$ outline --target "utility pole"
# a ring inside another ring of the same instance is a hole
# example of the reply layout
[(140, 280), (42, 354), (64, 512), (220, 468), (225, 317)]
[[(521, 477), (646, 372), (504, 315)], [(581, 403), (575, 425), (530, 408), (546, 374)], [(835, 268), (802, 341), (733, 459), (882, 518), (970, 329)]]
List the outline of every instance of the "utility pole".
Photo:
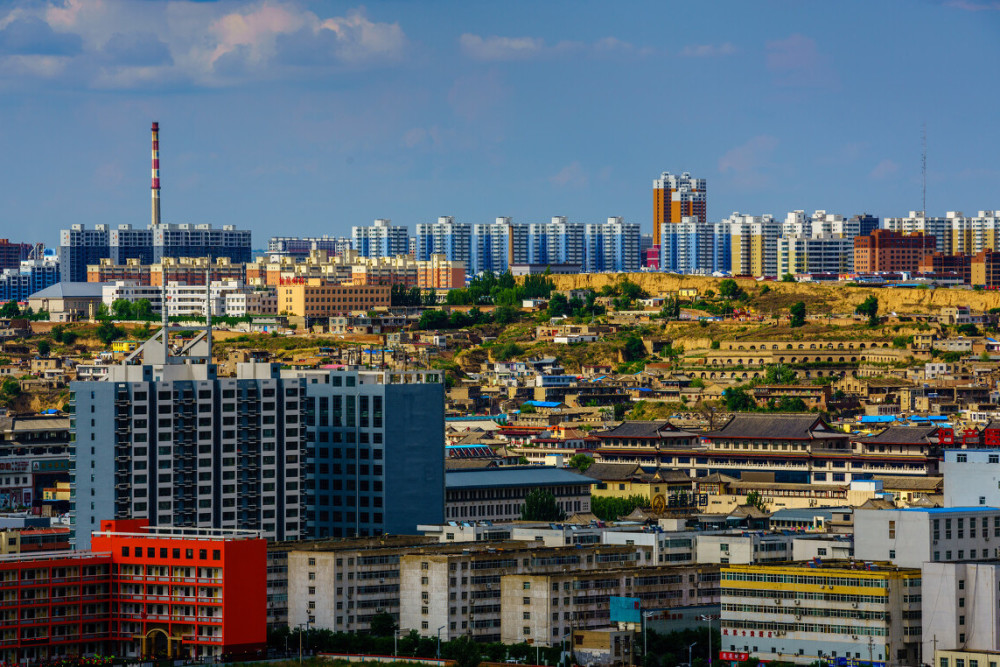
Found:
[(869, 664), (870, 667), (874, 666), (873, 665), (872, 661), (873, 647), (873, 637), (869, 635), (868, 642)]

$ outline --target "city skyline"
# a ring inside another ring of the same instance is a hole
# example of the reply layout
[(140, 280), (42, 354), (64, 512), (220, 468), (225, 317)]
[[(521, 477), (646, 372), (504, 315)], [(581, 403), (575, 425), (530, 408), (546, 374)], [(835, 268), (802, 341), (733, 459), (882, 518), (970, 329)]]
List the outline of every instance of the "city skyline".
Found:
[[(14, 3), (0, 14), (0, 144), (8, 157), (0, 174), (8, 186), (1, 223), (9, 230), (25, 229), (52, 245), (59, 230), (73, 223), (145, 226), (148, 219), (149, 121), (161, 122), (164, 222), (234, 224), (262, 238), (289, 234), (348, 236), (352, 227), (385, 217), (411, 228), (448, 214), (460, 221), (487, 222), (500, 215), (527, 222), (559, 215), (587, 223), (618, 215), (652, 233), (649, 183), (663, 171), (690, 173), (709, 181), (708, 220), (721, 220), (732, 212), (780, 214), (797, 209), (898, 216), (921, 208), (921, 134), (927, 124), (928, 214), (991, 209), (1000, 174), (979, 151), (1000, 133), (978, 109), (990, 108), (995, 95), (986, 75), (1000, 59), (995, 36), (1000, 16), (990, 5), (970, 2), (863, 5), (846, 15), (835, 7), (757, 6), (626, 6), (609, 15), (596, 3), (506, 8), (477, 6), (428, 13), (402, 2), (363, 7), (314, 3), (72, 2)], [(945, 80), (960, 102), (923, 104), (920, 95), (944, 95), (932, 83)], [(932, 47), (949, 35), (947, 51)]]

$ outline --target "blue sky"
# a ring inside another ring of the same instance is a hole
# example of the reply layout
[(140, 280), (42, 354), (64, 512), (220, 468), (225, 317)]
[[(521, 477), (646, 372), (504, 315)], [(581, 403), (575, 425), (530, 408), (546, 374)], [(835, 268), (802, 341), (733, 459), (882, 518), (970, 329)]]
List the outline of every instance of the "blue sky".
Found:
[(526, 222), (562, 215), (585, 223), (618, 214), (651, 230), (651, 182), (662, 171), (688, 171), (708, 179), (710, 220), (736, 212), (782, 216), (794, 209), (901, 216), (921, 206), (921, 127), (927, 125), (929, 213), (1000, 208), (1000, 122), (1000, 2), (972, 0), (949, 2), (460, 2), (197, 2), (141, 0), (0, 3), (0, 236), (56, 244), (58, 230), (74, 222), (146, 225), (149, 218), (149, 124), (161, 122), (162, 208), (166, 222), (234, 224), (254, 230), (256, 247), (272, 235), (348, 234), (350, 227), (383, 216), (411, 226), (445, 214), (473, 223), (504, 214)]

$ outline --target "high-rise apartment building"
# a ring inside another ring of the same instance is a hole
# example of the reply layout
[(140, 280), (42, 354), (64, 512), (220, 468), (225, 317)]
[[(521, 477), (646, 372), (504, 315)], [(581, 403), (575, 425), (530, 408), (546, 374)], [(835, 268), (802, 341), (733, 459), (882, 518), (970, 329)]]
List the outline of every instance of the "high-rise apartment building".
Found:
[(91, 533), (107, 518), (143, 518), (154, 526), (242, 529), (257, 530), (270, 539), (296, 539), (303, 535), (305, 443), (303, 419), (304, 381), (280, 378), (278, 364), (239, 363), (235, 378), (219, 378), (212, 363), (179, 363), (183, 359), (171, 358), (165, 363), (112, 366), (105, 380), (70, 383), (75, 454), (71, 515), (77, 548), (89, 548)]
[(357, 251), (359, 256), (368, 258), (391, 257), (408, 254), (409, 248), (409, 235), (407, 227), (402, 225), (392, 225), (390, 219), (376, 219), (371, 226), (352, 226), (352, 233), (353, 249)]
[(887, 229), (873, 231), (869, 236), (859, 236), (854, 239), (854, 270), (861, 273), (877, 272), (916, 271), (924, 257), (935, 252), (936, 238), (920, 232), (901, 233)]
[(416, 228), (416, 259), (426, 261), (434, 254), (443, 254), (448, 261), (464, 261), (467, 267), (471, 267), (472, 226), (468, 223), (455, 222), (451, 216), (440, 217), (435, 223), (419, 223)]
[(854, 271), (854, 237), (823, 235), (816, 236), (784, 235), (777, 239), (777, 276), (804, 274), (826, 273), (837, 274)]
[(26, 301), (30, 295), (57, 283), (61, 280), (58, 260), (53, 259), (23, 260), (16, 269), (6, 269), (0, 272), (0, 303), (5, 303), (11, 301)]
[(62, 282), (83, 282), (87, 280), (87, 266), (100, 264), (101, 259), (110, 258), (113, 264), (126, 264), (129, 259), (138, 260), (140, 264), (155, 264), (165, 258), (208, 257), (212, 260), (223, 257), (238, 263), (250, 262), (251, 256), (251, 231), (237, 230), (232, 224), (216, 228), (206, 224), (162, 224), (150, 225), (145, 229), (133, 229), (131, 225), (119, 225), (115, 230), (106, 225), (96, 225), (94, 229), (87, 229), (82, 225), (76, 224), (60, 232), (60, 243), (58, 251)]
[(444, 384), (440, 371), (399, 372), (395, 371), (303, 371), (294, 375), (304, 381), (304, 433), (307, 444), (306, 505), (306, 532), (313, 537), (346, 537), (415, 533), (417, 525), (442, 523), (444, 515)]
[(321, 237), (272, 237), (269, 241), (267, 251), (268, 255), (273, 255), (293, 257), (308, 257), (312, 250), (324, 250), (332, 256), (337, 256), (352, 248), (352, 239), (345, 237), (332, 237), (325, 235)]
[(661, 245), (661, 224), (666, 223), (679, 223), (686, 217), (694, 217), (703, 223), (707, 222), (706, 189), (706, 180), (702, 178), (694, 178), (687, 171), (679, 175), (663, 172), (659, 178), (653, 181), (653, 245)]
[(28, 259), (33, 248), (33, 244), (27, 243), (13, 243), (4, 238), (0, 238), (0, 271), (8, 269), (18, 269), (21, 262)]
[(729, 221), (713, 223), (702, 223), (692, 217), (687, 217), (678, 223), (662, 223), (661, 228), (661, 243), (659, 247), (659, 267), (661, 271), (676, 273), (708, 275), (717, 272), (729, 272), (731, 264), (731, 225)]
[(631, 272), (638, 271), (641, 265), (640, 244), (640, 226), (636, 223), (627, 223), (620, 217), (609, 217), (606, 223), (594, 223), (584, 225), (584, 272)]
[(471, 264), (469, 270), (470, 275), (477, 275), (484, 272), (502, 273), (506, 271), (510, 265), (511, 237), (512, 220), (508, 217), (497, 217), (494, 223), (477, 223), (473, 225), (472, 231)]
[(586, 255), (585, 242), (585, 226), (581, 223), (570, 223), (565, 216), (555, 216), (547, 223), (516, 223), (511, 225), (511, 239), (510, 244), (511, 264), (549, 265), (554, 264), (568, 264), (583, 267)]
[(761, 276), (777, 276), (777, 241), (781, 233), (781, 223), (775, 221), (771, 215), (756, 216), (733, 213), (725, 222), (729, 222), (731, 234), (731, 271), (734, 275)]
[(944, 254), (976, 254), (984, 250), (1000, 250), (1000, 211), (980, 210), (976, 216), (968, 217), (961, 212), (955, 211), (948, 212), (945, 217), (928, 217), (923, 211), (911, 211), (907, 217), (899, 218), (886, 218), (882, 227), (895, 232), (912, 234), (921, 232), (926, 236), (933, 236), (936, 241), (936, 250)]

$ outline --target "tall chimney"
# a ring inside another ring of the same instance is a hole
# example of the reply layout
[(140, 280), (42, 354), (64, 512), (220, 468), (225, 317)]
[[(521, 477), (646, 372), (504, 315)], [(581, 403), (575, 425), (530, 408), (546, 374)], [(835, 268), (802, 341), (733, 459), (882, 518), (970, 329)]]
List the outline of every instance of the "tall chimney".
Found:
[(158, 132), (159, 134), (158, 122), (152, 122), (152, 182), (151, 186), (152, 208), (151, 223), (155, 226), (160, 224), (160, 189), (159, 166), (159, 149)]

